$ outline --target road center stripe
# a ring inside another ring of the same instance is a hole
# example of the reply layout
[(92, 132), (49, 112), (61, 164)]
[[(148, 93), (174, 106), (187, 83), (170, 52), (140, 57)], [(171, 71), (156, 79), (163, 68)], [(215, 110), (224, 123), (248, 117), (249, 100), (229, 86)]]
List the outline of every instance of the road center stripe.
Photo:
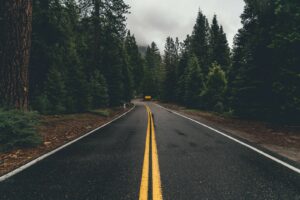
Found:
[(156, 140), (155, 136), (154, 123), (152, 115), (150, 108), (147, 105), (146, 107), (148, 118), (148, 120), (146, 136), (145, 151), (143, 165), (141, 182), (140, 189), (139, 200), (148, 200), (149, 182), (149, 172), (150, 164), (149, 160), (150, 150), (150, 135), (151, 137), (151, 151), (152, 175), (152, 199), (155, 200), (161, 200), (163, 199), (162, 194), (161, 183), (159, 165), (158, 158), (158, 154)]
[(146, 136), (145, 149), (143, 165), (141, 182), (140, 189), (139, 200), (148, 200), (148, 195), (149, 177), (149, 152), (150, 144), (149, 146), (150, 140), (150, 120), (148, 108), (147, 109), (148, 120)]
[(151, 128), (152, 132), (151, 136), (152, 142), (152, 180), (153, 178), (152, 185), (152, 192), (153, 200), (160, 200), (164, 199), (162, 197), (161, 183), (159, 166), (157, 148), (155, 135), (154, 124), (152, 114), (151, 115)]

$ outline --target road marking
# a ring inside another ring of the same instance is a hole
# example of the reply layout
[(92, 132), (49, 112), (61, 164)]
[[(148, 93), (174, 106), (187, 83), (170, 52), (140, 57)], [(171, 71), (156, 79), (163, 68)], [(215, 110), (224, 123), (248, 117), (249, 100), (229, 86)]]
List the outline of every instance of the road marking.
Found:
[(149, 146), (150, 140), (150, 120), (148, 108), (147, 109), (148, 120), (146, 136), (145, 148), (144, 159), (143, 163), (142, 176), (140, 188), (139, 200), (146, 200), (148, 199), (148, 195), (149, 177), (149, 152), (150, 144)]
[(151, 133), (152, 139), (152, 180), (153, 178), (152, 185), (152, 196), (153, 200), (162, 200), (162, 194), (161, 183), (159, 166), (158, 157), (157, 146), (156, 142), (154, 124), (152, 114), (151, 112), (151, 125), (152, 135)]
[(172, 113), (187, 119), (192, 121), (215, 132), (228, 138), (229, 139), (234, 141), (256, 152), (282, 165), (299, 174), (300, 174), (300, 169), (285, 162), (269, 154), (250, 145), (224, 133), (207, 125), (200, 122), (191, 118), (185, 116), (177, 112), (170, 109), (164, 107), (160, 105), (155, 103), (155, 105), (164, 109)]
[(0, 177), (0, 182), (1, 182), (17, 174), (33, 165), (59, 151), (76, 142), (99, 130), (103, 128), (108, 125), (124, 116), (130, 112), (135, 108), (135, 104), (133, 108), (119, 116), (103, 125), (83, 135), (78, 138), (67, 143), (39, 157), (20, 167)]
[[(149, 171), (150, 165), (149, 158), (150, 152), (151, 154), (152, 168), (151, 174), (152, 176), (152, 199), (155, 200), (163, 200), (162, 194), (161, 183), (159, 166), (158, 157), (157, 145), (156, 142), (154, 124), (152, 114), (150, 109), (147, 105), (146, 107), (148, 118), (148, 122), (147, 127), (146, 138), (145, 149), (143, 165), (141, 182), (140, 189), (139, 200), (148, 200), (149, 184)], [(150, 135), (151, 137), (151, 152), (150, 151)]]

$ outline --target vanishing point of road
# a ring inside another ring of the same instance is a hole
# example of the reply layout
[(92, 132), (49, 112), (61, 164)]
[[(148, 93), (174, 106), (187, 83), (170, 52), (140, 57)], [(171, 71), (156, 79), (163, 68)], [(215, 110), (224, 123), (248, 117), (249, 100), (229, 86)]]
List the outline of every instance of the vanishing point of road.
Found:
[(0, 183), (0, 200), (99, 200), (103, 199), (112, 200), (133, 200), (138, 199), (143, 200), (152, 199), (156, 200), (165, 199), (175, 200), (230, 199), (275, 199), (300, 200), (300, 174), (275, 161), (217, 133), (213, 130), (182, 117), (160, 107), (153, 103), (136, 102), (136, 107), (126, 115), (101, 129), (35, 164), (21, 172), (5, 180)]

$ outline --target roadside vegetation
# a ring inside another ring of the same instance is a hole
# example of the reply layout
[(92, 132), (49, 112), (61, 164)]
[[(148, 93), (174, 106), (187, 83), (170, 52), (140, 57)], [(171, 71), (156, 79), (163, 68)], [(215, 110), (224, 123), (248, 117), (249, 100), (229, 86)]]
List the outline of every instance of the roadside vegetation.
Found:
[(0, 6), (0, 27), (2, 27), (0, 34), (0, 105), (1, 109), (0, 134), (2, 149), (39, 144), (40, 140), (35, 131), (36, 114), (32, 110), (45, 115), (54, 115), (91, 112), (104, 116), (108, 115), (105, 108), (121, 106), (135, 97), (150, 95), (155, 99), (180, 104), (190, 108), (216, 112), (227, 115), (284, 124), (300, 125), (300, 16), (300, 8), (299, 1), (268, 0), (256, 1), (245, 0), (246, 5), (241, 18), (243, 26), (234, 38), (234, 46), (230, 49), (222, 26), (215, 15), (210, 22), (200, 9), (192, 33), (183, 41), (171, 37), (167, 37), (164, 53), (160, 52), (154, 41), (140, 54), (134, 35), (126, 28), (126, 16), (129, 12), (129, 6), (122, 0), (46, 0), (21, 1), (7, 1)]
[[(200, 9), (192, 33), (186, 37), (185, 41), (181, 42), (170, 37), (166, 39), (164, 54), (161, 59), (159, 52), (153, 44), (146, 51), (146, 68), (144, 88), (144, 93), (148, 94), (165, 102), (171, 102), (206, 111), (217, 112), (226, 115), (247, 119), (266, 121), (277, 124), (300, 125), (300, 59), (299, 55), (300, 49), (300, 4), (297, 0), (285, 1), (277, 0), (247, 1), (241, 19), (243, 26), (238, 32), (234, 39), (234, 47), (230, 49), (222, 26), (215, 15), (210, 24)], [(161, 88), (152, 92), (151, 88)]]
[[(29, 161), (38, 157), (75, 139), (110, 121), (124, 112), (124, 107), (115, 107), (113, 108), (97, 109), (95, 113), (90, 112), (70, 114), (48, 115), (37, 115), (37, 113), (26, 113), (18, 111), (8, 111), (11, 112), (16, 112), (19, 114), (13, 113), (11, 115), (6, 112), (0, 112), (0, 148), (0, 176), (16, 168), (25, 164)], [(6, 128), (7, 131), (3, 133), (3, 124), (7, 124), (8, 123), (10, 128)], [(9, 116), (11, 120), (7, 120)], [(26, 125), (22, 123), (26, 121)], [(13, 120), (14, 122), (7, 122)], [(18, 117), (15, 115), (21, 115)]]
[[(111, 108), (116, 108), (130, 101), (134, 94), (140, 92), (140, 83), (143, 76), (143, 61), (139, 52), (134, 36), (126, 29), (125, 22), (129, 7), (122, 0), (101, 2), (100, 0), (92, 1), (86, 0), (82, 1), (68, 0), (39, 0), (27, 1), (23, 0), (16, 3), (10, 1), (1, 3), (0, 10), (0, 24), (2, 28), (0, 34), (0, 108), (6, 108), (0, 111), (0, 150), (10, 150), (14, 148), (29, 147), (40, 144), (42, 139), (36, 130), (38, 119), (46, 115), (60, 115), (82, 113), (90, 113), (109, 118), (114, 112)], [(22, 20), (15, 17), (21, 15)], [(32, 11), (32, 20), (30, 15)]]
[(0, 151), (8, 151), (14, 148), (31, 147), (38, 145), (42, 142), (42, 138), (38, 133), (36, 127), (38, 124), (38, 114), (34, 112), (24, 112), (16, 110), (4, 111), (6, 110), (0, 110)]

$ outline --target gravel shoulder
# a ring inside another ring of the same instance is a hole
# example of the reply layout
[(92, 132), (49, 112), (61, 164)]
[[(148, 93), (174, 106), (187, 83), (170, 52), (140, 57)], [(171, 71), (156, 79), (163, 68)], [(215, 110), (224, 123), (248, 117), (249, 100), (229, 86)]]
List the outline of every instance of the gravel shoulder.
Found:
[(298, 127), (278, 126), (276, 125), (258, 121), (252, 121), (239, 119), (220, 116), (216, 114), (208, 112), (204, 112), (199, 110), (194, 110), (188, 109), (184, 107), (173, 104), (170, 104), (158, 102), (157, 103), (165, 107), (176, 111), (189, 117), (206, 124), (227, 132), (233, 135), (246, 140), (278, 154), (289, 159), (294, 161), (300, 164), (300, 126)]
[(43, 139), (43, 143), (35, 148), (18, 149), (8, 152), (0, 153), (0, 176), (5, 174), (29, 162), (34, 159), (59, 147), (87, 133), (108, 122), (129, 110), (130, 108), (125, 109), (120, 107), (120, 108), (105, 109), (105, 115), (101, 114), (103, 111), (100, 114), (96, 112), (91, 113), (87, 113), (64, 115), (51, 115), (47, 116), (43, 115), (40, 118), (40, 124), (37, 128), (39, 133)]

